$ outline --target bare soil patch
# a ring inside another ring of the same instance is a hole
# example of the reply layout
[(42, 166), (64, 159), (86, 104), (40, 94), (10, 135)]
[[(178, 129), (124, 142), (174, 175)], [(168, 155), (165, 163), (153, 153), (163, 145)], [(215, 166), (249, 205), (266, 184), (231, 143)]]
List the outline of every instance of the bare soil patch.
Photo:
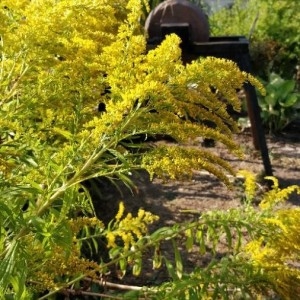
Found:
[[(143, 207), (160, 216), (160, 223), (168, 224), (185, 220), (188, 211), (197, 211), (201, 212), (209, 210), (222, 209), (226, 209), (239, 206), (241, 203), (241, 194), (234, 188), (231, 190), (225, 185), (212, 175), (206, 172), (196, 172), (191, 181), (177, 181), (163, 182), (159, 179), (155, 179), (151, 182), (146, 174), (139, 173), (136, 177), (135, 181), (137, 185), (137, 193), (124, 198), (130, 207)], [(282, 134), (276, 136), (268, 134), (266, 136), (267, 143), (274, 176), (278, 179), (281, 187), (285, 187), (293, 184), (300, 185), (300, 123), (296, 123)], [(245, 169), (251, 171), (259, 177), (262, 177), (264, 173), (264, 168), (260, 153), (254, 149), (251, 132), (247, 130), (235, 136), (236, 141), (240, 144), (245, 153), (244, 157), (240, 159), (229, 154), (222, 144), (217, 143), (211, 150), (231, 163), (236, 170), (241, 170)], [(291, 195), (287, 205), (300, 205), (300, 195)]]
[[(196, 211), (200, 213), (209, 210), (225, 210), (241, 205), (241, 191), (237, 188), (230, 189), (212, 175), (206, 172), (196, 172), (191, 181), (179, 181), (163, 182), (157, 178), (151, 182), (148, 175), (144, 172), (139, 172), (133, 175), (133, 179), (136, 184), (136, 190), (131, 192), (125, 188), (121, 188), (121, 192), (106, 186), (102, 194), (106, 196), (101, 199), (102, 206), (97, 208), (100, 217), (106, 216), (108, 220), (114, 216), (118, 208), (118, 200), (123, 200), (128, 211), (135, 212), (141, 207), (159, 216), (159, 220), (152, 229), (181, 222), (187, 222), (199, 216), (192, 213)], [(300, 185), (300, 123), (296, 123), (281, 135), (275, 136), (267, 134), (266, 138), (274, 176), (278, 178), (281, 187), (285, 187), (293, 184)], [(259, 176), (263, 175), (264, 169), (260, 153), (254, 149), (251, 132), (247, 130), (235, 136), (236, 141), (241, 145), (245, 153), (244, 159), (240, 159), (229, 154), (223, 145), (217, 143), (211, 150), (230, 162), (236, 170), (246, 169)], [(158, 284), (169, 279), (165, 269), (152, 271), (151, 253), (149, 253), (149, 263), (144, 265), (143, 276), (137, 278), (130, 275), (125, 278), (126, 283), (140, 286)], [(199, 255), (187, 254), (184, 260), (187, 267), (191, 269), (198, 265), (205, 265), (210, 259), (210, 255), (199, 258)], [(292, 194), (286, 206), (300, 206), (300, 195)], [(172, 245), (165, 244), (162, 250), (172, 256)], [(114, 282), (125, 283), (113, 275), (109, 278)], [(262, 184), (261, 189), (265, 188)]]

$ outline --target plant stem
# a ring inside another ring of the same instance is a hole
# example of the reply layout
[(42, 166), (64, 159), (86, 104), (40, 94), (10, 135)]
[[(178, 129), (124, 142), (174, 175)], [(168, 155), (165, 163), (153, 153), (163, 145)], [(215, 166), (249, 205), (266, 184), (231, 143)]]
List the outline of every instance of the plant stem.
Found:
[[(39, 300), (48, 299), (48, 297), (49, 297), (56, 294), (59, 291), (63, 289), (63, 287), (58, 289), (57, 289), (37, 299)], [(84, 276), (86, 275), (80, 275), (80, 276), (74, 279), (68, 283), (68, 286), (73, 284), (86, 277)]]
[(92, 283), (96, 283), (104, 287), (108, 287), (112, 289), (124, 290), (139, 291), (143, 289), (143, 287), (138, 286), (126, 285), (113, 283), (102, 280), (95, 280), (86, 277), (85, 279), (84, 277), (84, 281), (87, 281)]

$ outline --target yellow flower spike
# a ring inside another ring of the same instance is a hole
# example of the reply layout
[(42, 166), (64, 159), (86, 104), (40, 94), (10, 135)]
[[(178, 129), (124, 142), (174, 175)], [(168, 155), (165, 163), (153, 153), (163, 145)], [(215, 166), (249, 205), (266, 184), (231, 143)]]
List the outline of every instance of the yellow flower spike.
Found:
[(118, 222), (114, 223), (114, 227), (111, 232), (107, 232), (108, 248), (116, 247), (116, 240), (118, 236), (123, 242), (125, 250), (127, 250), (135, 245), (136, 242), (145, 235), (148, 231), (148, 225), (151, 224), (158, 219), (158, 217), (142, 209), (138, 211), (137, 217), (133, 217), (131, 213), (128, 213), (124, 218), (124, 203), (120, 201), (118, 215), (115, 217), (118, 217)]
[(138, 217), (139, 219), (143, 219), (143, 218), (145, 215), (145, 210), (141, 209), (139, 209), (138, 213)]
[(121, 201), (119, 204), (119, 207), (117, 215), (115, 217), (116, 221), (117, 221), (119, 222), (123, 216), (125, 209), (124, 202)]
[(243, 176), (245, 180), (244, 183), (245, 194), (246, 198), (249, 203), (253, 201), (256, 194), (256, 179), (254, 174), (253, 173), (246, 170), (240, 170), (237, 175), (239, 175)]
[(273, 176), (266, 176), (265, 179), (267, 180), (271, 180), (273, 183), (272, 188), (273, 190), (278, 189), (279, 185), (279, 182), (277, 178)]
[(274, 183), (274, 188), (271, 190), (265, 193), (262, 200), (260, 204), (260, 208), (264, 210), (269, 209), (273, 207), (278, 203), (286, 201), (291, 193), (295, 191), (299, 191), (299, 186), (294, 185), (281, 189), (278, 186), (278, 180), (272, 177), (268, 177), (268, 179), (272, 179)]
[(116, 247), (116, 242), (115, 244), (116, 237), (114, 232), (108, 232), (106, 236), (107, 242), (107, 247), (110, 248)]
[(287, 227), (283, 224), (282, 220), (275, 218), (264, 218), (263, 220), (266, 224), (271, 226), (275, 226), (281, 229), (283, 233), (286, 233), (288, 231)]
[(120, 235), (124, 243), (124, 246), (125, 250), (128, 250), (134, 242), (134, 239), (131, 233), (129, 232), (121, 232)]

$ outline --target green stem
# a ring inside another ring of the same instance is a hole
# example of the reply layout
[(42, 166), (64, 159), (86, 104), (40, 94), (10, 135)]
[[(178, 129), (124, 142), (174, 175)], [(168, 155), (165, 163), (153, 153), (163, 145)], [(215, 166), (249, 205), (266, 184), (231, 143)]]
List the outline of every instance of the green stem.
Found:
[[(111, 148), (115, 148), (119, 141), (129, 137), (133, 134), (123, 134), (126, 132), (126, 128), (130, 125), (133, 119), (138, 117), (138, 115), (142, 113), (142, 109), (138, 110), (140, 111), (135, 111), (125, 119), (122, 125), (119, 130), (120, 133), (122, 133), (122, 137), (120, 137), (120, 134), (116, 134), (109, 143), (105, 146), (99, 151), (99, 149), (95, 149), (93, 153), (85, 163), (80, 170), (75, 173), (73, 177), (62, 186), (55, 191), (54, 193), (45, 203), (41, 204), (36, 213), (36, 216), (40, 216), (43, 215), (56, 199), (64, 193), (68, 188), (77, 183), (82, 181), (83, 174), (87, 173), (86, 172), (107, 150)], [(20, 229), (19, 233), (15, 236), (15, 241), (27, 234), (29, 230), (28, 226), (25, 226)]]
[[(164, 231), (168, 234), (164, 234), (163, 232), (154, 239), (151, 239), (151, 237), (147, 237), (148, 241), (144, 244), (140, 245), (136, 245), (136, 250), (132, 250), (121, 254), (122, 255), (122, 259), (127, 258), (137, 253), (137, 251), (142, 253), (142, 252), (151, 247), (155, 247), (155, 246), (163, 241), (173, 239), (187, 230), (197, 228), (202, 225), (209, 223), (213, 223), (214, 224), (220, 221), (218, 218), (214, 219), (207, 220), (203, 219), (204, 220), (199, 220), (195, 222), (184, 224), (177, 228), (171, 227), (171, 230)], [(51, 292), (39, 299), (40, 300), (46, 299), (48, 297), (55, 294), (61, 290), (82, 279), (86, 277), (86, 275), (80, 275), (80, 276), (68, 283), (67, 283), (59, 289)], [(111, 266), (117, 264), (121, 257), (117, 257), (99, 267), (100, 274), (102, 269), (106, 269)], [(236, 220), (228, 220), (228, 224), (229, 223), (233, 224), (232, 228), (238, 225), (240, 225), (237, 227), (244, 226), (249, 229), (249, 227), (244, 225), (250, 225), (244, 220), (240, 221)]]

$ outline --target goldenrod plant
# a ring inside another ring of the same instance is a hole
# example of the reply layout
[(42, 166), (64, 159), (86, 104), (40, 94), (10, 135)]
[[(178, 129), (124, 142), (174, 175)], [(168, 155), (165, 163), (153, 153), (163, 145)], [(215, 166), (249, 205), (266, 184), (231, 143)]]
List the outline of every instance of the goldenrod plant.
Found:
[[(300, 186), (293, 185), (286, 188), (280, 188), (277, 179), (272, 177), (265, 178), (273, 182), (273, 187), (262, 194), (259, 185), (254, 174), (245, 170), (238, 174), (244, 178), (243, 188), (246, 201), (239, 207), (223, 211), (199, 212), (199, 218), (192, 222), (161, 228), (151, 234), (145, 236), (135, 243), (132, 248), (112, 248), (111, 257), (115, 259), (119, 254), (119, 267), (124, 273), (130, 263), (137, 276), (142, 268), (142, 252), (148, 248), (153, 248), (153, 269), (165, 267), (171, 280), (156, 286), (145, 287), (137, 291), (132, 291), (125, 296), (134, 299), (144, 298), (151, 299), (266, 299), (276, 297), (280, 299), (293, 299), (299, 292), (300, 283), (299, 256), (298, 219), (300, 211), (298, 208), (283, 206), (291, 193), (300, 193)], [(211, 254), (211, 258), (205, 266), (196, 260), (192, 271), (182, 256), (185, 252), (202, 257)], [(163, 251), (163, 245), (167, 240), (171, 244), (167, 251)], [(119, 218), (124, 210), (121, 204)], [(259, 206), (253, 205), (254, 201), (259, 201)]]
[[(300, 209), (282, 206), (292, 192), (300, 193), (300, 186), (295, 185), (285, 188), (279, 188), (278, 179), (271, 177), (267, 177), (275, 183), (270, 190), (262, 194), (259, 190), (255, 175), (247, 171), (241, 171), (240, 175), (244, 177), (244, 191), (246, 200), (242, 206), (224, 211), (212, 211), (205, 213), (199, 213), (199, 220), (185, 224), (177, 224), (172, 227), (164, 227), (155, 232), (148, 238), (155, 246), (156, 251), (153, 257), (153, 267), (160, 267), (163, 263), (168, 270), (171, 280), (159, 286), (145, 289), (139, 295), (145, 294), (150, 299), (265, 299), (277, 297), (281, 299), (293, 299), (299, 292), (300, 283), (299, 256), (298, 220)], [(192, 271), (185, 265), (181, 254), (185, 251), (202, 256), (212, 254), (211, 260), (204, 266), (196, 262)], [(160, 252), (160, 241), (171, 240), (173, 248), (166, 253)], [(253, 201), (261, 201), (258, 207), (254, 206)], [(174, 257), (171, 263), (170, 256), (171, 251)]]
[[(225, 145), (229, 151), (240, 156), (239, 146), (233, 142), (233, 134), (239, 127), (226, 111), (228, 103), (238, 110), (240, 105), (236, 92), (246, 80), (262, 90), (260, 83), (251, 76), (240, 71), (233, 62), (209, 57), (184, 66), (180, 57), (179, 37), (170, 35), (155, 50), (147, 51), (146, 38), (140, 23), (143, 4), (138, 0), (123, 1), (89, 0), (43, 0), (39, 1), (15, 0), (2, 0), (0, 11), (1, 58), (0, 63), (0, 230), (0, 298), (27, 299), (46, 299), (69, 287), (80, 289), (81, 280), (88, 278), (95, 280), (103, 277), (110, 266), (117, 264), (124, 276), (129, 261), (135, 276), (141, 273), (143, 251), (177, 235), (177, 231), (189, 236), (188, 248), (193, 241), (194, 231), (199, 232), (195, 241), (202, 241), (202, 236), (220, 225), (229, 236), (230, 220), (243, 228), (245, 215), (239, 212), (222, 215), (220, 223), (208, 214), (201, 222), (165, 230), (150, 234), (147, 227), (158, 218), (142, 209), (135, 215), (124, 213), (122, 203), (116, 218), (107, 225), (95, 217), (91, 195), (83, 182), (97, 177), (118, 178), (132, 187), (130, 173), (138, 169), (145, 169), (151, 174), (167, 179), (189, 178), (195, 170), (205, 169), (228, 184), (227, 173), (235, 173), (227, 162), (199, 146), (199, 137), (213, 139)], [(104, 240), (109, 250), (108, 259), (98, 248), (98, 260), (90, 260), (82, 255), (82, 244), (88, 245), (97, 252), (99, 238)], [(174, 143), (147, 143), (148, 137), (162, 136), (171, 136)], [(183, 279), (179, 252), (175, 252), (177, 260), (176, 275)], [(156, 251), (154, 266), (159, 266), (161, 258)], [(210, 290), (213, 285), (204, 284), (203, 289)], [(213, 123), (212, 127), (206, 126), (208, 120)], [(195, 270), (196, 278), (199, 270)]]

